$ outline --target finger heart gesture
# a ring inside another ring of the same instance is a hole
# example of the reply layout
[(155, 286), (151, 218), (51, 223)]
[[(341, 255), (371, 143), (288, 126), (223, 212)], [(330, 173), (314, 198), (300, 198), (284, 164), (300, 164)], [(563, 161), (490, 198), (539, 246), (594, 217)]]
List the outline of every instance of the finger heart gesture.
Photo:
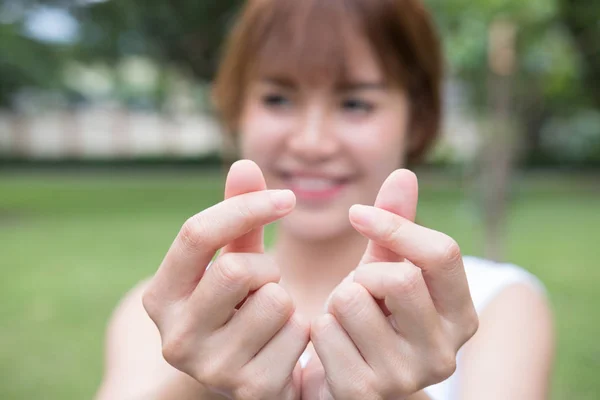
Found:
[[(160, 332), (165, 360), (201, 383), (215, 394), (238, 399), (403, 399), (425, 387), (443, 380), (453, 373), (457, 351), (475, 332), (477, 323), (458, 246), (447, 235), (414, 224), (417, 201), (417, 183), (415, 175), (405, 170), (395, 171), (383, 184), (374, 207), (354, 205), (350, 211), (350, 220), (355, 229), (370, 240), (357, 270), (333, 291), (324, 313), (310, 324), (297, 314), (291, 297), (278, 283), (281, 277), (279, 267), (264, 253), (263, 226), (290, 213), (294, 206), (294, 195), (288, 191), (268, 191), (260, 169), (253, 162), (243, 161), (233, 165), (227, 179), (224, 201), (190, 218), (183, 226), (143, 297), (144, 306)], [(311, 340), (318, 356), (302, 372), (298, 359)], [(209, 263), (219, 249), (220, 253), (208, 269)]]
[[(301, 371), (298, 360), (309, 340), (309, 323), (296, 314), (291, 297), (279, 284), (280, 271), (271, 258), (264, 254), (263, 226), (288, 214), (294, 207), (295, 198), (290, 191), (268, 191), (260, 169), (252, 162), (242, 161), (233, 165), (227, 179), (224, 201), (192, 217), (184, 224), (143, 297), (144, 307), (157, 326), (161, 336), (163, 357), (175, 368), (188, 374), (209, 389), (213, 397), (243, 399), (273, 399), (294, 400), (300, 397)], [(209, 267), (209, 263), (219, 249), (223, 249)]]
[(455, 371), (457, 350), (476, 332), (478, 320), (471, 298), (459, 248), (455, 241), (442, 233), (415, 224), (418, 193), (416, 175), (406, 170), (399, 170), (391, 174), (381, 187), (374, 207), (355, 205), (350, 210), (350, 221), (356, 230), (369, 239), (368, 247), (357, 269), (334, 290), (326, 306), (326, 313), (312, 322), (310, 334), (318, 359), (313, 358), (303, 372), (303, 399), (404, 399), (426, 387), (446, 379)]

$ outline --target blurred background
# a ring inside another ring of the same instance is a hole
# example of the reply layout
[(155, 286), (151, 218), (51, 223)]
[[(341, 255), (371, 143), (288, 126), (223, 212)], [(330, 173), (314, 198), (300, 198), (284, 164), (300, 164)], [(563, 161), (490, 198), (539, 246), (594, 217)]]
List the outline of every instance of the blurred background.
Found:
[[(219, 126), (213, 117), (208, 94), (223, 38), (241, 1), (224, 0), (0, 0), (0, 399), (91, 399), (101, 379), (104, 331), (112, 310), (129, 288), (154, 272), (184, 219), (221, 199), (223, 184), (223, 148)], [(552, 399), (600, 399), (600, 322), (597, 309), (600, 302), (600, 172), (600, 2), (587, 0), (426, 0), (438, 23), (447, 56), (446, 115), (442, 137), (428, 161), (416, 169), (421, 187), (419, 221), (456, 237), (464, 252), (518, 264), (535, 273), (546, 285), (556, 317), (558, 348)]]

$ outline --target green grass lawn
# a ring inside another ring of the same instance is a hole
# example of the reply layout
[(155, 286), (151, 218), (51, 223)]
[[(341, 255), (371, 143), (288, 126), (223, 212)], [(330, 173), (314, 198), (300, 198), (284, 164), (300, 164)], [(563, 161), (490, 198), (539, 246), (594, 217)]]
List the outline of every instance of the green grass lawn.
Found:
[[(138, 281), (154, 272), (183, 221), (192, 214), (220, 200), (222, 187), (222, 174), (187, 172), (147, 174), (118, 172), (99, 174), (2, 174), (0, 181), (0, 399), (91, 399), (101, 377), (104, 328), (112, 309), (124, 293)], [(600, 176), (577, 180), (569, 177), (519, 180), (513, 193), (508, 228), (508, 259), (527, 268), (540, 277), (548, 289), (555, 312), (558, 332), (558, 352), (553, 387), (553, 399), (597, 399), (600, 394), (600, 311)], [(456, 180), (443, 177), (425, 178), (421, 180), (420, 222), (449, 234), (458, 240), (465, 254), (481, 254), (482, 234), (473, 197), (464, 194)]]

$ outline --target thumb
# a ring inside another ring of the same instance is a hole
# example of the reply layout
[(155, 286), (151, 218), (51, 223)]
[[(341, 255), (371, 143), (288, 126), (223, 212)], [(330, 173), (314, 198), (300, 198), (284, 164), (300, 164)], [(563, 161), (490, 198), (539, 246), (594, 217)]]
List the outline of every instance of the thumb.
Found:
[[(393, 172), (383, 183), (376, 199), (374, 206), (396, 214), (413, 222), (417, 214), (418, 193), (418, 183), (416, 175), (412, 172), (406, 169), (400, 169)], [(361, 264), (380, 262), (397, 262), (402, 261), (402, 257), (388, 249), (370, 240), (366, 250), (361, 260)], [(360, 232), (359, 226), (353, 223), (353, 226)], [(350, 213), (350, 221), (353, 222), (352, 213)]]
[[(246, 193), (266, 190), (267, 186), (262, 172), (255, 162), (248, 160), (241, 160), (232, 164), (227, 177), (225, 187), (225, 200)], [(259, 227), (245, 234), (234, 240), (224, 247), (223, 253), (230, 252), (263, 253), (264, 249), (264, 227)]]

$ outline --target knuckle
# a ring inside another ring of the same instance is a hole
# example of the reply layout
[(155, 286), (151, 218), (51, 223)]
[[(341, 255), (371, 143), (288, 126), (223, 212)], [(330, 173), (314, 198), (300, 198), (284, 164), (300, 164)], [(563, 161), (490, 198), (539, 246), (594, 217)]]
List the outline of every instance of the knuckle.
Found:
[(227, 253), (222, 256), (230, 259), (231, 257), (232, 261), (244, 266), (243, 270), (245, 274), (244, 279), (252, 279), (254, 284), (263, 285), (272, 282), (279, 282), (281, 279), (281, 270), (272, 255), (257, 253)]
[(237, 253), (227, 253), (222, 255), (218, 258), (214, 267), (219, 272), (225, 286), (244, 284), (250, 279), (250, 272), (245, 263)]
[(260, 216), (252, 205), (253, 204), (248, 201), (240, 201), (236, 203), (236, 209), (238, 213), (242, 218), (244, 220), (254, 220), (260, 217)]
[(228, 384), (226, 377), (230, 374), (226, 365), (225, 359), (221, 356), (217, 357), (212, 357), (207, 355), (195, 366), (194, 377), (199, 382), (205, 385), (218, 388), (225, 388)]
[(333, 316), (329, 314), (324, 314), (317, 318), (310, 326), (310, 334), (311, 338), (325, 336), (329, 331), (337, 329), (337, 322)]
[(178, 334), (170, 333), (163, 339), (162, 350), (162, 355), (166, 362), (175, 367), (178, 368), (185, 366), (188, 360), (190, 352), (188, 351), (189, 347), (189, 337), (185, 334)]
[(362, 311), (366, 305), (365, 298), (366, 290), (362, 285), (352, 282), (348, 283), (343, 283), (336, 288), (332, 294), (331, 300), (331, 305), (334, 310), (342, 314), (346, 314), (351, 313), (356, 314)]
[(402, 235), (403, 228), (403, 224), (397, 224), (389, 223), (384, 230), (382, 237), (383, 241), (389, 243), (393, 243), (399, 240), (399, 239)]
[(407, 266), (397, 273), (391, 274), (386, 281), (392, 293), (412, 293), (418, 291), (421, 285), (422, 277), (422, 273), (420, 269), (416, 267), (405, 264)]
[(467, 340), (474, 336), (477, 332), (479, 328), (479, 324), (480, 324), (479, 318), (475, 310), (473, 308), (471, 318), (470, 316), (469, 321), (467, 324), (467, 336), (468, 336)]
[(182, 226), (179, 236), (185, 248), (190, 249), (196, 249), (200, 247), (214, 248), (214, 242), (211, 235), (207, 232), (206, 225), (200, 213), (188, 218)]
[(294, 310), (294, 305), (292, 299), (285, 289), (283, 289), (278, 283), (267, 283), (259, 290), (258, 294), (264, 311), (269, 315), (274, 315), (277, 319), (284, 318), (289, 318)]
[(433, 383), (438, 383), (447, 379), (455, 373), (457, 367), (456, 364), (456, 353), (449, 348), (445, 348), (445, 349), (438, 352), (431, 370), (431, 375)]
[[(238, 217), (241, 224), (241, 230), (248, 231), (254, 227), (258, 221), (264, 218), (264, 213), (261, 209), (260, 203), (252, 197), (248, 198), (234, 199), (233, 208), (233, 213)], [(253, 195), (250, 192), (249, 195)]]
[(446, 264), (453, 264), (461, 260), (462, 256), (460, 247), (456, 241), (448, 236), (444, 234), (441, 244), (439, 252), (439, 256), (442, 262)]
[(296, 333), (303, 338), (308, 338), (310, 330), (310, 323), (305, 319), (301, 317), (296, 313), (293, 313), (287, 322), (291, 331)]
[(401, 376), (396, 380), (396, 387), (392, 389), (396, 393), (412, 394), (417, 392), (427, 385), (423, 384), (420, 384), (419, 380), (413, 375), (405, 374)]
[(473, 337), (477, 332), (479, 328), (479, 318), (475, 310), (471, 306), (471, 310), (468, 312), (468, 316), (466, 317), (464, 322), (460, 325), (462, 334), (459, 339), (460, 339), (460, 344), (461, 346)]
[(150, 318), (156, 323), (158, 319), (160, 313), (163, 307), (163, 303), (160, 298), (152, 287), (149, 287), (143, 292), (141, 300), (142, 300), (142, 305), (144, 309)]
[(428, 360), (430, 360), (426, 367), (427, 373), (423, 383), (427, 385), (435, 384), (443, 381), (449, 378), (455, 371), (457, 367), (456, 352), (455, 346), (452, 344), (453, 340), (441, 331), (432, 337), (432, 340)]

